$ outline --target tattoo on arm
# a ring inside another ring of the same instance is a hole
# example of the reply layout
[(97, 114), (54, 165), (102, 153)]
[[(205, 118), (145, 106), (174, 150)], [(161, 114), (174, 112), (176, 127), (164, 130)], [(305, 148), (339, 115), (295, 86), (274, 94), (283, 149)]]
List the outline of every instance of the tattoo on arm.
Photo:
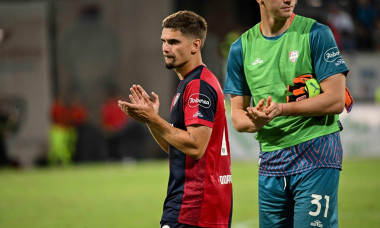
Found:
[(198, 138), (196, 136), (192, 135), (191, 135), (192, 138), (196, 143)]
[(175, 130), (174, 135), (179, 135), (181, 133), (177, 130)]

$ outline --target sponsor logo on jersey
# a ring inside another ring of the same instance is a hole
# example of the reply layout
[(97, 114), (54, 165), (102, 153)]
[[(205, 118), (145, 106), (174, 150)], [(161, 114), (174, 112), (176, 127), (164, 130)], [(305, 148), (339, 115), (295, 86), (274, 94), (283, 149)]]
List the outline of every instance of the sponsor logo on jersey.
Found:
[(262, 59), (258, 58), (256, 58), (252, 63), (252, 65), (260, 64), (264, 62)]
[(290, 51), (289, 54), (289, 58), (293, 63), (297, 61), (295, 60), (297, 60), (299, 56), (299, 51), (297, 50), (293, 50), (295, 51)]
[(193, 116), (193, 117), (197, 117), (202, 118), (203, 116), (203, 114), (199, 111), (197, 111)]
[(325, 52), (324, 57), (325, 61), (329, 62), (333, 62), (340, 57), (340, 52), (337, 47), (334, 47), (329, 49)]
[(220, 180), (220, 182), (222, 185), (225, 184), (231, 184), (232, 182), (232, 176), (230, 175), (221, 175), (223, 176), (219, 176)]
[(209, 108), (211, 106), (211, 102), (209, 98), (205, 95), (200, 93), (194, 93), (189, 97), (188, 102), (189, 107), (197, 107), (198, 105), (204, 108)]
[(342, 64), (345, 64), (345, 61), (341, 58), (336, 61), (335, 66), (338, 66)]
[(309, 225), (316, 227), (320, 227), (321, 228), (323, 227), (323, 224), (318, 220), (317, 220), (313, 222)]

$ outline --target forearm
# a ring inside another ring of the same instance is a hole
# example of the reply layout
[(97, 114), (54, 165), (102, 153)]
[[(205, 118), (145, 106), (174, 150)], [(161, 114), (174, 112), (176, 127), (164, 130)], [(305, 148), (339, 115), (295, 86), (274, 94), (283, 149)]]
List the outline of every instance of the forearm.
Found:
[(282, 116), (319, 116), (335, 114), (340, 114), (344, 109), (344, 94), (340, 96), (335, 96), (331, 94), (327, 93), (323, 93), (313, 97), (297, 102), (283, 103), (282, 109)]
[(320, 84), (322, 91), (322, 93), (316, 96), (296, 102), (286, 103), (282, 104), (282, 115), (289, 116), (318, 116), (336, 114), (340, 114), (344, 110), (345, 100), (345, 76), (340, 73), (323, 80)]
[(169, 144), (166, 140), (162, 138), (158, 132), (152, 127), (150, 127), (147, 123), (147, 126), (153, 137), (159, 146), (167, 153), (169, 152)]
[(246, 132), (251, 133), (256, 132), (261, 129), (262, 125), (261, 127), (255, 125), (255, 123), (250, 119), (248, 115), (247, 108), (249, 108), (251, 103), (251, 97), (249, 96), (233, 95), (232, 93), (231, 98), (231, 115), (233, 127), (234, 127), (236, 131), (241, 132)]
[(189, 133), (189, 132), (172, 126), (165, 120), (158, 116), (158, 117), (148, 123), (149, 128), (160, 138), (187, 155), (192, 157), (197, 160), (201, 158), (204, 153), (206, 148), (203, 148), (198, 141), (202, 141), (197, 137)]
[(253, 133), (258, 131), (259, 130), (249, 118), (247, 115), (247, 111), (241, 110), (232, 110), (231, 113), (233, 127), (234, 127), (236, 131), (240, 132), (244, 132)]

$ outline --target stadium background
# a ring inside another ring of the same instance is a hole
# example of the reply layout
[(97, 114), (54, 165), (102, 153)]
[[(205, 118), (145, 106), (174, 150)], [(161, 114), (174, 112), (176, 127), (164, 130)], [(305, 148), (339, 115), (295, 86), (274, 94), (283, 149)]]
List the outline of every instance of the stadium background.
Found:
[[(210, 26), (205, 47), (202, 52), (205, 64), (224, 82), (226, 56), (230, 43), (244, 31), (259, 21), (259, 13), (256, 0), (158, 0), (154, 1), (142, 0), (0, 0), (0, 112), (1, 116), (0, 131), (0, 194), (0, 206), (0, 228), (4, 221), (16, 221), (13, 227), (24, 227), (21, 222), (22, 203), (39, 201), (23, 190), (40, 186), (42, 198), (50, 193), (44, 188), (57, 178), (63, 178), (62, 188), (55, 189), (57, 194), (64, 190), (75, 193), (76, 189), (65, 189), (65, 178), (78, 183), (95, 175), (102, 176), (111, 172), (117, 183), (104, 181), (115, 188), (129, 189), (128, 197), (140, 191), (148, 195), (152, 193), (138, 186), (130, 187), (129, 177), (118, 172), (147, 173), (142, 177), (155, 183), (152, 176), (163, 171), (157, 188), (161, 193), (165, 192), (167, 173), (161, 168), (167, 166), (164, 153), (155, 144), (144, 126), (129, 119), (117, 122), (118, 116), (110, 114), (111, 124), (106, 121), (104, 108), (116, 99), (126, 99), (131, 84), (140, 84), (149, 91), (154, 91), (160, 95), (161, 115), (167, 119), (171, 99), (178, 80), (174, 73), (165, 69), (162, 58), (160, 37), (162, 19), (171, 13), (181, 9), (192, 10), (204, 16)], [(346, 223), (370, 221), (368, 227), (376, 227), (380, 222), (379, 202), (373, 201), (376, 191), (380, 190), (380, 179), (372, 174), (380, 163), (380, 0), (369, 1), (369, 8), (362, 7), (363, 0), (303, 0), (298, 3), (295, 12), (329, 24), (337, 38), (341, 52), (350, 69), (347, 81), (356, 103), (351, 114), (342, 113), (341, 118), (344, 128), (342, 136), (346, 166), (342, 175), (347, 175), (347, 181), (357, 176), (356, 182), (345, 185), (347, 198), (353, 198), (359, 195), (366, 196), (369, 204), (359, 210), (369, 218), (353, 219)], [(252, 210), (250, 215), (237, 215), (243, 228), (247, 217), (257, 217), (255, 191), (256, 165), (259, 147), (252, 135), (236, 133), (230, 126), (231, 155), (235, 165), (233, 165), (234, 181), (240, 183), (234, 192), (235, 199), (238, 193), (247, 191), (247, 211)], [(48, 224), (30, 214), (29, 222), (34, 219), (37, 227), (58, 227), (58, 217), (50, 219)], [(156, 200), (158, 206), (152, 214), (159, 216), (164, 195), (159, 195)], [(333, 14), (333, 6), (345, 12), (339, 21), (337, 14)], [(60, 227), (85, 227), (79, 222)], [(97, 180), (85, 188), (98, 189)], [(46, 211), (53, 211), (59, 205), (49, 204)], [(350, 184), (363, 187), (355, 192)], [(142, 214), (137, 205), (133, 213)], [(126, 227), (151, 227), (139, 224)], [(66, 196), (66, 202), (78, 198)], [(67, 171), (72, 177), (64, 176)], [(250, 227), (248, 220), (246, 227)]]

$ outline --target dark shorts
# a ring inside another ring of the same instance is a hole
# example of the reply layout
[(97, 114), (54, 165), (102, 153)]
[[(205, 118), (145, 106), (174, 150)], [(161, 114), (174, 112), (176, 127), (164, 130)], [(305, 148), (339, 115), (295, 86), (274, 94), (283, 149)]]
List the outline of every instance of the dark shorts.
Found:
[(340, 172), (338, 169), (315, 169), (300, 174), (284, 177), (277, 177), (259, 176), (259, 215), (260, 227), (281, 228), (287, 227), (302, 228), (309, 227), (313, 228), (323, 227), (338, 228), (338, 187)]

